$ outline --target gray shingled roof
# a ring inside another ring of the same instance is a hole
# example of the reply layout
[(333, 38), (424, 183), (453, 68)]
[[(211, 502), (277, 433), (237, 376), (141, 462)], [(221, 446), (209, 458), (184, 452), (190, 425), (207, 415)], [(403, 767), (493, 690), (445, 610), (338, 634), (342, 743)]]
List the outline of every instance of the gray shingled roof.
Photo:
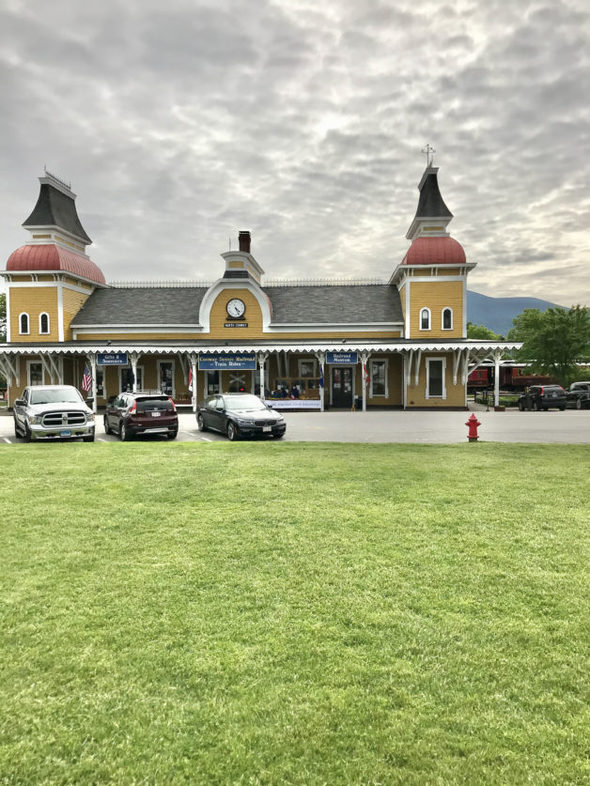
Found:
[(396, 287), (385, 285), (347, 285), (345, 286), (301, 286), (269, 287), (264, 290), (270, 299), (273, 307), (273, 323), (351, 323), (402, 322), (403, 318), (399, 294)]
[[(385, 285), (352, 285), (348, 286), (277, 286), (264, 289), (273, 306), (273, 324), (296, 324), (402, 322), (403, 318), (399, 294), (396, 287)], [(135, 325), (159, 325), (198, 324), (199, 309), (207, 287), (136, 287), (96, 289), (73, 320), (72, 326), (116, 324)]]

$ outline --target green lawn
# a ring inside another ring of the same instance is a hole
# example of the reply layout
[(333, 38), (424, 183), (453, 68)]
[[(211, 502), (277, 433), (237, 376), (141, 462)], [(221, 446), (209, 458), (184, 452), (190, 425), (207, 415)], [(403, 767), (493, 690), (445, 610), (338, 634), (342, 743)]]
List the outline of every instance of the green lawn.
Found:
[(0, 679), (0, 784), (118, 784), (560, 784), (590, 783), (590, 643), (589, 454), (588, 447), (484, 444), (446, 446), (244, 443), (10, 445), (0, 449), (2, 516), (0, 543), (1, 622)]

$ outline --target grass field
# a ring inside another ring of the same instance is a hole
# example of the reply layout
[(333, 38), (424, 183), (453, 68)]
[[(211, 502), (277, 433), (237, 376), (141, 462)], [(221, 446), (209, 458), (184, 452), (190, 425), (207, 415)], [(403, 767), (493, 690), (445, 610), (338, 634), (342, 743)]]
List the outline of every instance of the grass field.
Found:
[(590, 784), (590, 642), (589, 455), (587, 446), (500, 445), (418, 446), (411, 445), (119, 443), (115, 444), (28, 445), (0, 448), (2, 515), (0, 550), (2, 631), (0, 671), (0, 781), (1, 785), (86, 784)]

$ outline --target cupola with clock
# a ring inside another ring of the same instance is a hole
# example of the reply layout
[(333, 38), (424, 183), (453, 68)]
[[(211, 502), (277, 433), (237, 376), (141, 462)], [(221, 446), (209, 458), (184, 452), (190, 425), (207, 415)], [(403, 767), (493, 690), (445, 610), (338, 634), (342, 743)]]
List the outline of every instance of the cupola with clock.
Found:
[(225, 252), (221, 255), (225, 262), (225, 270), (223, 278), (236, 280), (252, 278), (260, 285), (264, 271), (258, 263), (251, 253), (251, 235), (249, 231), (239, 231), (238, 250)]

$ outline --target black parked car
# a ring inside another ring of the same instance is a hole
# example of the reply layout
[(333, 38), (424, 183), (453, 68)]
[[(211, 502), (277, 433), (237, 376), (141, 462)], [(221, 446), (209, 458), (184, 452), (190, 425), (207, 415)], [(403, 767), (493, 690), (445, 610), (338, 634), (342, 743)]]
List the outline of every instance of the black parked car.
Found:
[(231, 441), (244, 437), (266, 436), (280, 439), (285, 434), (286, 424), (282, 415), (276, 412), (268, 406), (257, 396), (244, 393), (229, 393), (225, 394), (212, 395), (199, 405), (197, 413), (197, 423), (200, 431), (211, 429), (226, 434)]
[(104, 429), (107, 434), (117, 433), (122, 441), (126, 441), (137, 435), (152, 434), (163, 434), (169, 439), (175, 439), (178, 433), (178, 416), (175, 405), (170, 397), (164, 394), (141, 392), (126, 392), (120, 394), (108, 403), (104, 416)]
[(533, 385), (524, 393), (520, 395), (518, 402), (519, 411), (530, 410), (538, 411), (547, 410), (550, 408), (557, 408), (564, 411), (566, 404), (566, 392), (560, 385)]
[(572, 383), (567, 392), (567, 406), (577, 408), (577, 409), (590, 408), (590, 382), (580, 381)]

